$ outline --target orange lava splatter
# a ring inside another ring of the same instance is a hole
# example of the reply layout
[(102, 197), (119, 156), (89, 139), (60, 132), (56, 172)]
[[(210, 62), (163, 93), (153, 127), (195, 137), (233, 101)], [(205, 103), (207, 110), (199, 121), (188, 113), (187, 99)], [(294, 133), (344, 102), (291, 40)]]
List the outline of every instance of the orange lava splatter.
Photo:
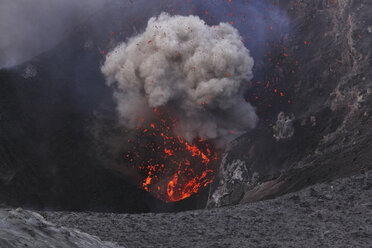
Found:
[(196, 139), (191, 142), (187, 141), (183, 137), (175, 135), (173, 131), (177, 126), (177, 120), (171, 117), (169, 113), (162, 109), (154, 109), (155, 118), (150, 122), (146, 121), (142, 122), (143, 118), (138, 117), (139, 123), (137, 131), (137, 136), (130, 143), (132, 147), (124, 157), (130, 164), (131, 167), (137, 170), (140, 179), (139, 183), (140, 187), (162, 200), (166, 202), (173, 202), (182, 200), (195, 194), (212, 182), (216, 176), (217, 170), (218, 153), (210, 141), (200, 139)]

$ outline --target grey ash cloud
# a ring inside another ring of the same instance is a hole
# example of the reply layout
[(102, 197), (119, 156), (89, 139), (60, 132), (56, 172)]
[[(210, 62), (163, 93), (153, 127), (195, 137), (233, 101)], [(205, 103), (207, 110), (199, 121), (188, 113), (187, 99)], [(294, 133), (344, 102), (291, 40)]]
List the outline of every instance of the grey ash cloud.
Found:
[(150, 19), (144, 32), (119, 45), (107, 55), (102, 71), (106, 77), (108, 85), (114, 85), (118, 109), (123, 124), (130, 128), (135, 128), (139, 115), (150, 116), (153, 108), (165, 107), (178, 119), (178, 125), (175, 132), (189, 140), (199, 137), (205, 139), (215, 140), (220, 145), (225, 144), (256, 124), (257, 120), (254, 108), (243, 97), (244, 88), (248, 86), (248, 81), (253, 77), (252, 72), (254, 62), (248, 50), (244, 45), (237, 29), (227, 23), (223, 23), (213, 26), (209, 26), (197, 16), (172, 16), (163, 12), (161, 15)]

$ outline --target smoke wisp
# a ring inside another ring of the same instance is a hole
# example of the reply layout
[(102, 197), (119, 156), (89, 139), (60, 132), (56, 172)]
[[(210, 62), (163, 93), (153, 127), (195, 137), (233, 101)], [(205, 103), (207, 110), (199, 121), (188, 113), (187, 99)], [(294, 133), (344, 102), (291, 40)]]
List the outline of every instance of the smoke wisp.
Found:
[(1, 0), (0, 3), (0, 68), (13, 66), (23, 62), (53, 47), (79, 24), (93, 13), (101, 9), (110, 0), (81, 0), (77, 1), (73, 0), (15, 0)]
[(257, 119), (254, 109), (243, 97), (244, 88), (252, 77), (252, 69), (254, 62), (248, 50), (244, 45), (238, 31), (228, 23), (221, 23), (215, 26), (209, 26), (197, 16), (173, 16), (164, 13), (150, 19), (144, 32), (119, 45), (107, 55), (106, 60), (101, 69), (107, 80), (108, 85), (114, 85), (119, 114), (122, 124), (129, 128), (135, 128), (139, 117), (150, 117), (153, 110), (159, 108), (166, 108), (178, 120), (175, 132), (190, 141), (196, 138), (214, 140), (221, 146), (235, 138), (246, 130), (255, 126)]

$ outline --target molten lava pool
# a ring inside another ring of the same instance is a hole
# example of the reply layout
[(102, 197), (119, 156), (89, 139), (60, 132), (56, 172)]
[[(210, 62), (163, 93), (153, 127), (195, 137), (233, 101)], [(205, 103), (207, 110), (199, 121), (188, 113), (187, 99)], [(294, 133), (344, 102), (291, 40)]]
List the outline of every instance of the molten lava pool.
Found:
[(149, 122), (139, 117), (138, 120), (141, 124), (137, 126), (137, 132), (134, 138), (127, 140), (131, 147), (125, 156), (133, 169), (137, 170), (139, 177), (139, 186), (158, 198), (166, 202), (173, 202), (182, 200), (198, 192), (212, 182), (216, 176), (218, 156), (217, 151), (211, 142), (200, 139), (195, 139), (192, 143), (187, 141), (182, 137), (175, 135), (173, 131), (176, 128), (177, 120), (173, 119), (165, 112), (154, 109), (156, 120)]

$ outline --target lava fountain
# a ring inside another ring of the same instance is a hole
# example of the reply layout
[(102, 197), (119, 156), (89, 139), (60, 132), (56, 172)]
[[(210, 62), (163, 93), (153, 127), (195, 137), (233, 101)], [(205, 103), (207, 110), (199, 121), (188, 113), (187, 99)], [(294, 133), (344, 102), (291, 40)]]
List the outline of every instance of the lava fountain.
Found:
[(152, 122), (146, 122), (143, 118), (139, 118), (141, 123), (137, 128), (136, 136), (128, 141), (130, 147), (125, 157), (129, 163), (138, 173), (140, 180), (139, 184), (144, 189), (165, 202), (179, 201), (193, 195), (213, 181), (215, 177), (217, 170), (218, 153), (211, 142), (199, 138), (190, 143), (182, 137), (174, 134), (173, 130), (177, 125), (177, 120), (170, 117), (166, 110), (160, 109), (153, 109), (156, 117)]
[(121, 124), (134, 135), (128, 141), (129, 147), (124, 157), (140, 174), (139, 186), (166, 202), (182, 200), (196, 193), (213, 181), (217, 173), (218, 151), (222, 151), (227, 143), (256, 125), (257, 119), (254, 109), (242, 96), (252, 77), (252, 68), (254, 63), (237, 30), (228, 23), (222, 23), (209, 27), (198, 16), (173, 16), (163, 13), (159, 16), (150, 19), (144, 32), (119, 45), (107, 55), (102, 70), (108, 85), (113, 87)]

